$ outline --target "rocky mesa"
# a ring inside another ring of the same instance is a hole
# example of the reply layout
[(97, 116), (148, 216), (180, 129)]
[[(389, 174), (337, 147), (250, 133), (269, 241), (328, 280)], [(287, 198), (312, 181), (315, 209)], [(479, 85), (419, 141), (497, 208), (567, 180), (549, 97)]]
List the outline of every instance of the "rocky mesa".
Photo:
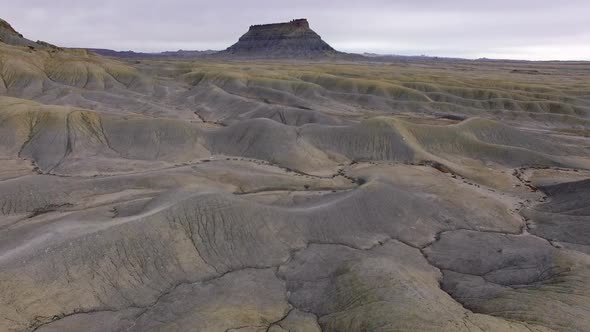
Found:
[(311, 29), (307, 19), (296, 19), (286, 23), (280, 23), (257, 25), (252, 25), (247, 33), (242, 36), (239, 41), (221, 53), (224, 55), (232, 55), (258, 57), (313, 57), (331, 55), (339, 53), (328, 44), (315, 32)]

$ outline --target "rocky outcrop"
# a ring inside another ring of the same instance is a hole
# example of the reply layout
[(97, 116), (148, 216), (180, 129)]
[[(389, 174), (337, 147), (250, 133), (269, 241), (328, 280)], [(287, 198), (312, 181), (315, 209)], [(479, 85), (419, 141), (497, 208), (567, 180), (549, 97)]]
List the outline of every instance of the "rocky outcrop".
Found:
[(47, 43), (38, 41), (37, 42), (24, 38), (22, 34), (18, 33), (8, 22), (0, 18), (0, 42), (3, 43), (16, 46), (27, 46), (33, 48), (39, 48), (52, 46), (52, 48), (57, 48), (57, 47)]
[(338, 52), (328, 44), (315, 32), (310, 27), (307, 19), (299, 19), (284, 23), (280, 23), (251, 26), (248, 32), (241, 37), (238, 42), (220, 54), (227, 55), (231, 55), (261, 57), (313, 57), (337, 54)]
[(2, 19), (0, 19), (0, 29), (5, 30), (6, 32), (19, 37), (23, 37), (21, 33), (20, 35), (9, 23)]
[(24, 46), (37, 47), (41, 46), (34, 42), (23, 37), (23, 35), (17, 32), (9, 23), (2, 19), (0, 19), (0, 42), (7, 44), (19, 46)]

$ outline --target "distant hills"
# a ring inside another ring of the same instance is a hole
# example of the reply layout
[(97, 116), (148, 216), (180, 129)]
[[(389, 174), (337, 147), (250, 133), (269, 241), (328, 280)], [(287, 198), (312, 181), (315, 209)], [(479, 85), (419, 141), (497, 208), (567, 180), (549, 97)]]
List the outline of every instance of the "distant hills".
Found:
[(233, 45), (222, 51), (209, 50), (205, 51), (190, 51), (184, 50), (155, 53), (146, 53), (130, 51), (118, 51), (107, 49), (88, 48), (88, 50), (103, 56), (110, 56), (122, 58), (148, 58), (190, 58), (215, 56), (226, 57), (284, 58), (313, 58), (340, 55), (345, 55), (339, 52), (322, 40), (320, 36), (310, 28), (309, 22), (305, 19), (297, 19), (289, 22), (258, 25), (252, 25), (246, 33)]
[[(423, 62), (442, 61), (446, 62), (465, 61), (515, 63), (528, 62), (558, 62), (581, 63), (586, 61), (538, 61), (482, 58), (478, 59), (470, 59), (422, 55), (418, 56), (404, 55), (366, 53), (360, 54), (340, 52), (336, 50), (322, 39), (320, 35), (311, 29), (307, 19), (295, 19), (289, 22), (255, 25), (250, 26), (248, 32), (241, 36), (237, 42), (224, 50), (184, 50), (157, 52), (148, 52), (122, 51), (100, 48), (71, 48), (86, 50), (99, 55), (127, 59), (176, 59), (207, 58), (279, 58), (326, 59), (350, 61), (361, 61), (380, 62), (403, 61)], [(12, 27), (8, 22), (0, 18), (0, 43), (16, 46), (27, 47), (31, 49), (47, 49), (51, 52), (67, 49), (40, 40), (34, 41), (26, 38)], [(534, 72), (527, 72), (527, 74), (537, 74)]]
[(190, 50), (186, 50), (170, 51), (150, 53), (129, 51), (117, 51), (109, 49), (93, 48), (86, 49), (97, 54), (105, 56), (109, 56), (113, 57), (137, 59), (146, 58), (191, 58), (205, 56), (215, 54), (219, 51), (209, 50), (202, 51)]

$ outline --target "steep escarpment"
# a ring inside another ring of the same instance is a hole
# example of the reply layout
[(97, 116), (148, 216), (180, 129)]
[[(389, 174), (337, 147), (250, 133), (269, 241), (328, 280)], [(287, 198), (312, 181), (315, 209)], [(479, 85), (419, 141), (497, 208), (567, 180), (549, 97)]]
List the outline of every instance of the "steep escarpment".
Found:
[(238, 42), (230, 47), (221, 54), (228, 55), (251, 56), (260, 57), (310, 57), (336, 54), (337, 53), (332, 47), (322, 40), (320, 36), (310, 28), (308, 21), (305, 19), (297, 19), (287, 23), (281, 23), (258, 25), (251, 26), (248, 32), (241, 37)]

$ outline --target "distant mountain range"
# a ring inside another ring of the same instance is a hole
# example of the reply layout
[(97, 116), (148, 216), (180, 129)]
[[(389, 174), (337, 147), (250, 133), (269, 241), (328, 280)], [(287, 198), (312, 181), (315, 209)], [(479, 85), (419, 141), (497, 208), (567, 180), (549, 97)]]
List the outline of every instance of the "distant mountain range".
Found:
[(150, 53), (129, 51), (117, 51), (109, 49), (92, 48), (88, 48), (88, 50), (97, 54), (105, 56), (109, 56), (113, 57), (137, 59), (144, 58), (192, 58), (197, 57), (206, 56), (218, 53), (218, 51), (208, 50), (205, 51), (187, 50), (170, 51)]

